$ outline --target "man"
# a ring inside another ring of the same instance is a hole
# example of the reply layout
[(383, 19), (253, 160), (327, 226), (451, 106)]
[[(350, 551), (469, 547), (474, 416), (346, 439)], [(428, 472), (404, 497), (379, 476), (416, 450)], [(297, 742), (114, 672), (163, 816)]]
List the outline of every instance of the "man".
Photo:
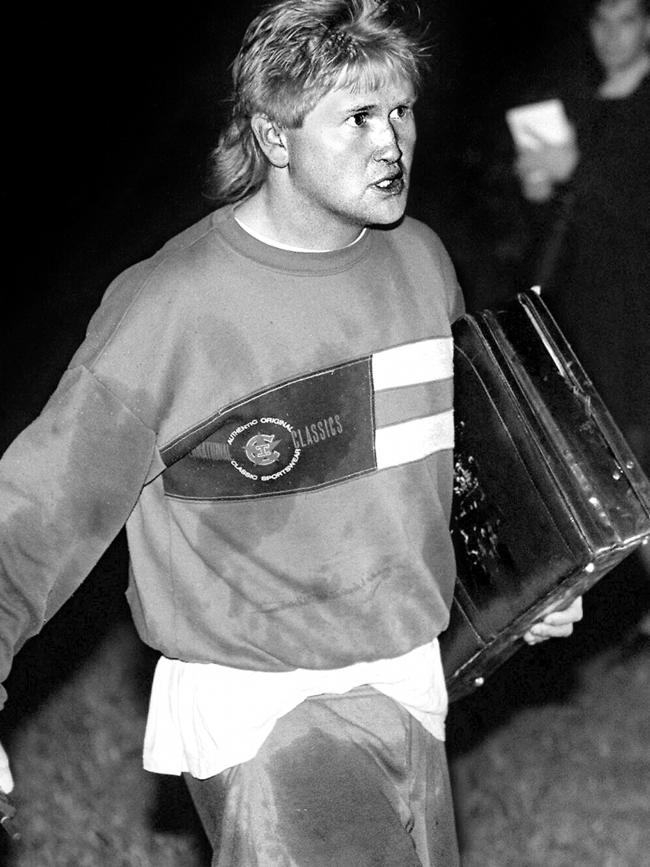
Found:
[[(650, 3), (646, 0), (593, 0), (589, 3), (588, 28), (590, 43), (601, 73), (594, 91), (576, 93), (567, 86), (565, 101), (575, 126), (571, 142), (565, 146), (551, 147), (540, 141), (538, 148), (520, 153), (516, 167), (524, 197), (533, 203), (533, 218), (544, 228), (535, 258), (540, 266), (531, 278), (543, 286), (550, 307), (647, 473), (650, 469), (650, 369), (648, 349), (650, 319)], [(650, 611), (629, 636), (627, 649), (650, 647)], [(642, 549), (644, 560), (648, 561), (647, 546)]]
[[(450, 321), (463, 310), (453, 268), (436, 235), (404, 214), (416, 135), (413, 108), (425, 58), (420, 33), (395, 4), (363, 0), (283, 0), (260, 14), (249, 27), (234, 66), (233, 115), (214, 155), (215, 195), (228, 204), (172, 240), (154, 257), (129, 269), (112, 284), (59, 388), (40, 417), (8, 450), (2, 465), (6, 536), (0, 610), (4, 675), (12, 654), (69, 596), (126, 521), (132, 569), (128, 596), (140, 636), (161, 653), (154, 680), (145, 744), (146, 769), (184, 775), (215, 852), (214, 865), (456, 865), (458, 860), (443, 741), (447, 700), (436, 635), (446, 627), (455, 574), (448, 527), (452, 477), (452, 350)], [(580, 613), (580, 602), (532, 627), (528, 641), (569, 634)], [(7, 768), (0, 783), (12, 786)]]

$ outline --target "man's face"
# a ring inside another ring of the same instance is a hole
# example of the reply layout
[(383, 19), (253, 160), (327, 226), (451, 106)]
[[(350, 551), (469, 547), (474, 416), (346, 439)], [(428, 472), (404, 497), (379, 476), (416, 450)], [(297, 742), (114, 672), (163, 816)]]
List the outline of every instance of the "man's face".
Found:
[(650, 19), (645, 13), (642, 0), (604, 0), (596, 6), (589, 27), (593, 47), (597, 58), (606, 73), (622, 72), (637, 62), (646, 50), (650, 34)]
[(411, 82), (396, 76), (374, 91), (354, 91), (348, 87), (335, 89), (326, 94), (306, 116), (300, 128), (285, 130), (288, 158), (287, 181), (292, 212), (319, 232), (324, 241), (331, 239), (333, 243), (348, 243), (363, 225), (389, 225), (400, 219), (405, 209), (416, 132), (413, 114), (414, 93)]

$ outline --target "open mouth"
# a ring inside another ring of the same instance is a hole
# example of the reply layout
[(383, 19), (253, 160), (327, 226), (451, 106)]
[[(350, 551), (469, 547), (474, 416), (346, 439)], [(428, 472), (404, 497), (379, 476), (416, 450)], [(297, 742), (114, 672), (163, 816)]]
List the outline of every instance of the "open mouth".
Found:
[(404, 177), (401, 171), (400, 173), (391, 177), (385, 178), (375, 183), (373, 186), (382, 192), (395, 195), (401, 193), (404, 188)]

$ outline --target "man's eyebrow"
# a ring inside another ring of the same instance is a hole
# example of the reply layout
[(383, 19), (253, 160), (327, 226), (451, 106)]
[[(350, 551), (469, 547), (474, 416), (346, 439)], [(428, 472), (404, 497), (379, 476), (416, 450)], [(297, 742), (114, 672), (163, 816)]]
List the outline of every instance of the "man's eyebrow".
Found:
[[(343, 109), (343, 114), (350, 115), (363, 112), (368, 112), (379, 107), (381, 103), (377, 102), (372, 103), (362, 104), (351, 104)], [(413, 105), (417, 99), (413, 96), (402, 95), (403, 96), (393, 101), (394, 105), (398, 106), (405, 105)]]
[(343, 113), (346, 114), (353, 114), (370, 111), (378, 107), (378, 103), (369, 103), (367, 104), (353, 104), (344, 108)]

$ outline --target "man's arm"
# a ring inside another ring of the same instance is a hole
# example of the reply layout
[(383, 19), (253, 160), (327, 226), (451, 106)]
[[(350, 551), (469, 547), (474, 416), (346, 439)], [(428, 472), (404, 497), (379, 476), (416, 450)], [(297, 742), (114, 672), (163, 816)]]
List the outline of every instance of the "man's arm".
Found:
[[(82, 582), (125, 523), (143, 487), (155, 453), (156, 436), (83, 367), (68, 371), (40, 416), (11, 445), (0, 462), (0, 673), (0, 683), (8, 676), (13, 657), (28, 638), (36, 634)], [(0, 746), (0, 790), (10, 793), (14, 785), (6, 751)], [(0, 708), (7, 693), (0, 685)]]
[[(28, 638), (36, 634), (78, 587), (125, 523), (140, 494), (155, 453), (155, 435), (84, 367), (69, 370), (39, 417), (10, 446), (0, 463), (0, 684), (8, 674), (13, 656)], [(0, 706), (4, 696), (0, 686)]]

